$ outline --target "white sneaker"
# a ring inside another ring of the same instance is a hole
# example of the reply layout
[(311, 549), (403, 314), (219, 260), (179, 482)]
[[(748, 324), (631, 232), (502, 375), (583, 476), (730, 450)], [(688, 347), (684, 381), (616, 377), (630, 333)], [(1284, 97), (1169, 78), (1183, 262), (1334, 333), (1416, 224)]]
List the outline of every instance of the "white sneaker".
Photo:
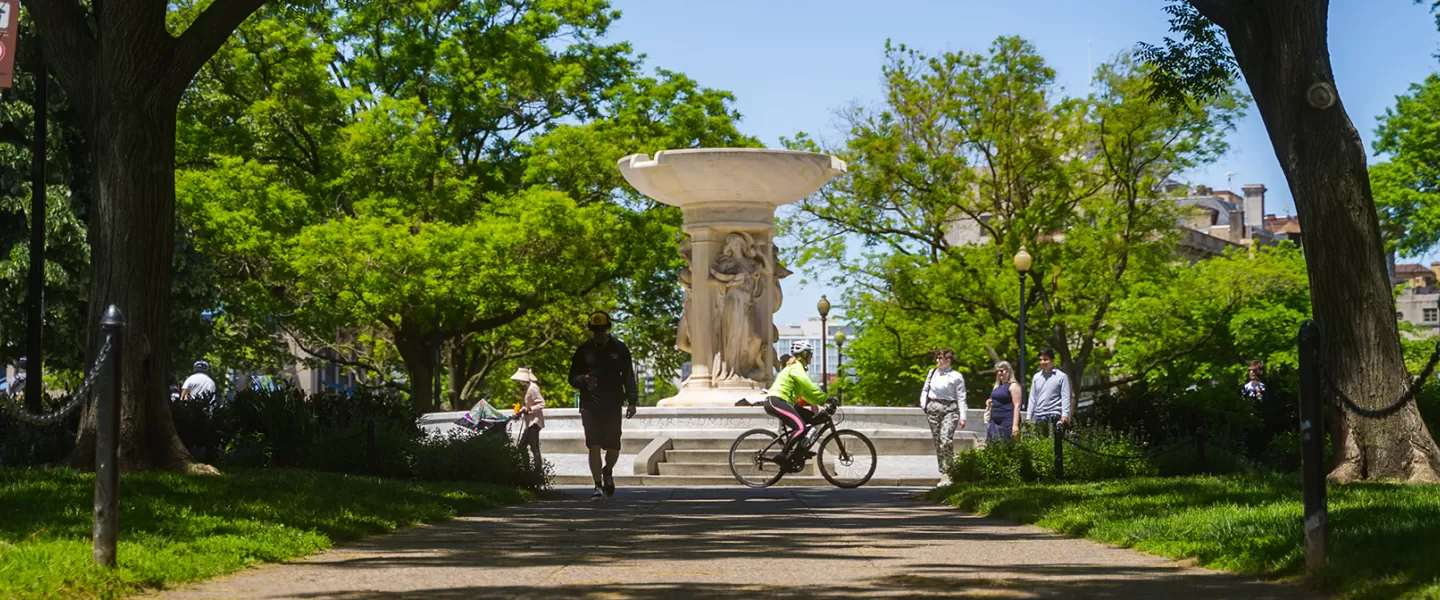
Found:
[(589, 501), (596, 502), (601, 501), (604, 497), (604, 493), (601, 486), (597, 485), (594, 489)]

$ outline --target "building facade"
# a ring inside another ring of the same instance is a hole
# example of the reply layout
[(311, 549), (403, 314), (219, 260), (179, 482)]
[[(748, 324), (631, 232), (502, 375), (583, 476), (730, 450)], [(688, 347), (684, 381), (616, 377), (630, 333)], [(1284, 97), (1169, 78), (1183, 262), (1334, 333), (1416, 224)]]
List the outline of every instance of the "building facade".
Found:
[(1396, 299), (1396, 316), (1397, 320), (1414, 326), (1417, 330), (1414, 335), (1428, 337), (1440, 334), (1440, 289), (1437, 289), (1437, 279), (1440, 279), (1440, 262), (1431, 263), (1429, 269), (1419, 264), (1396, 264), (1391, 268), (1392, 284), (1402, 287), (1400, 295)]
[[(855, 328), (834, 317), (826, 321), (823, 335), (819, 316), (811, 316), (802, 324), (788, 324), (778, 327), (779, 334), (775, 349), (777, 356), (788, 354), (792, 343), (798, 340), (808, 341), (816, 350), (815, 358), (809, 366), (810, 377), (817, 382), (823, 381), (832, 382), (836, 380), (841, 358), (841, 353), (834, 343), (834, 334), (838, 331), (844, 331), (847, 336), (855, 336)], [(822, 336), (824, 338), (825, 358), (825, 373), (822, 379), (822, 363), (820, 353)], [(849, 368), (845, 367), (847, 373), (852, 372)]]

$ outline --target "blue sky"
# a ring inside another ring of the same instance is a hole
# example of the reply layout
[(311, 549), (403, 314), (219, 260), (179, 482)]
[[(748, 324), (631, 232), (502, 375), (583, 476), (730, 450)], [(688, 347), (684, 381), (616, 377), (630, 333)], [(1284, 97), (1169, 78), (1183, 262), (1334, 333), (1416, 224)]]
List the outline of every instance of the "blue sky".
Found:
[[(682, 72), (706, 86), (734, 92), (745, 132), (758, 137), (768, 146), (778, 146), (780, 137), (802, 131), (838, 140), (832, 111), (851, 102), (879, 103), (884, 42), (888, 39), (931, 53), (950, 51), (980, 52), (999, 35), (1019, 35), (1032, 42), (1055, 70), (1066, 92), (1084, 95), (1090, 67), (1142, 41), (1159, 42), (1168, 32), (1163, 0), (978, 0), (861, 2), (846, 0), (729, 0), (725, 2), (694, 0), (611, 0), (623, 17), (611, 28), (610, 39), (628, 41), (647, 58), (647, 65)], [(1368, 146), (1377, 118), (1413, 83), (1440, 69), (1440, 35), (1426, 6), (1408, 0), (1332, 0), (1329, 44), (1342, 102)], [(1226, 172), (1233, 172), (1233, 187), (1258, 182), (1267, 185), (1267, 213), (1293, 214), (1291, 196), (1260, 119), (1252, 109), (1230, 137), (1230, 153), (1209, 167), (1183, 176), (1189, 182), (1227, 188)], [(823, 290), (815, 285), (798, 285), (799, 275), (786, 280), (786, 304), (777, 315), (776, 323), (799, 322), (811, 315), (822, 292), (835, 301), (840, 290)]]

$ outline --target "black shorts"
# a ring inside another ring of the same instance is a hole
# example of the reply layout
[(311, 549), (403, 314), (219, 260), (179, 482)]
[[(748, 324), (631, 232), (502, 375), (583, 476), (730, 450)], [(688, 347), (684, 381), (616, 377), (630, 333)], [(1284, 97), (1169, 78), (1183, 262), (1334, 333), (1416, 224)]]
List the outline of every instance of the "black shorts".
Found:
[(620, 407), (600, 404), (587, 407), (582, 412), (582, 423), (587, 447), (591, 448), (598, 447), (608, 450), (619, 450), (621, 446), (621, 433), (622, 411)]

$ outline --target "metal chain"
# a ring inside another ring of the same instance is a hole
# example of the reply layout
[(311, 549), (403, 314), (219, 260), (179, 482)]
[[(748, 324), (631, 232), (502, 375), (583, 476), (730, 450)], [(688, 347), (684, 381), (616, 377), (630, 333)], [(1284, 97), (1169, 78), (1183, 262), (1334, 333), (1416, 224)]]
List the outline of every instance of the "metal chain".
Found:
[(0, 399), (9, 410), (20, 421), (36, 425), (49, 425), (58, 422), (66, 417), (83, 404), (94, 381), (98, 379), (100, 370), (109, 359), (111, 347), (111, 337), (107, 335), (95, 362), (82, 384), (81, 388), (71, 395), (70, 400), (63, 406), (56, 410), (49, 413), (38, 415), (29, 412), (22, 404), (15, 400), (14, 395), (7, 391), (0, 395)]
[(1437, 343), (1435, 348), (1421, 373), (1409, 382), (1405, 391), (1398, 400), (1388, 406), (1378, 409), (1370, 409), (1362, 407), (1342, 391), (1338, 385), (1331, 379), (1328, 371), (1322, 371), (1323, 382), (1330, 390), (1345, 408), (1363, 417), (1374, 419), (1382, 419), (1392, 415), (1400, 410), (1413, 399), (1417, 391), (1423, 383), (1434, 371), (1440, 359), (1440, 343)]

